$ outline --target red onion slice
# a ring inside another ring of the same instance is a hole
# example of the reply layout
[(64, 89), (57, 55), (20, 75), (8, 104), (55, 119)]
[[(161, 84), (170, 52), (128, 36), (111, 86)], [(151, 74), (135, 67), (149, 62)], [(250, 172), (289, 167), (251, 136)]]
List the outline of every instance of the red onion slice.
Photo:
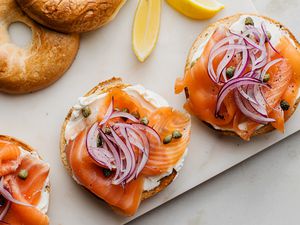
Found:
[(3, 220), (7, 213), (10, 207), (11, 203), (11, 202), (7, 200), (5, 206), (0, 215), (0, 221), (3, 222), (2, 220)]
[(106, 123), (110, 118), (114, 110), (114, 99), (112, 96), (112, 99), (107, 111), (103, 119), (100, 123), (99, 125), (102, 125)]
[(128, 113), (124, 112), (114, 111), (116, 112), (113, 112), (109, 119), (111, 119), (120, 117), (128, 119), (134, 122), (139, 122), (139, 120), (135, 117), (132, 115)]
[(264, 68), (261, 73), (261, 78), (262, 80), (264, 76), (271, 67), (276, 64), (284, 60), (281, 58), (277, 58), (279, 59), (276, 59), (268, 63)]

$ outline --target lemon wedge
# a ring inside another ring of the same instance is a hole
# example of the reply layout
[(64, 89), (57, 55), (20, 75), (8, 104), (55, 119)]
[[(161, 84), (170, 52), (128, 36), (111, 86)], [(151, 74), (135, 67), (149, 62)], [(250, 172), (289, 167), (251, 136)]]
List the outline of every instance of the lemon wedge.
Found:
[(224, 8), (224, 5), (219, 2), (215, 0), (167, 0), (168, 4), (184, 15), (191, 18), (196, 19), (207, 19), (212, 17), (217, 13)]
[(161, 0), (139, 0), (135, 15), (133, 27), (133, 49), (139, 61), (144, 62), (151, 53), (155, 47), (158, 38), (160, 26), (161, 4), (162, 6)]

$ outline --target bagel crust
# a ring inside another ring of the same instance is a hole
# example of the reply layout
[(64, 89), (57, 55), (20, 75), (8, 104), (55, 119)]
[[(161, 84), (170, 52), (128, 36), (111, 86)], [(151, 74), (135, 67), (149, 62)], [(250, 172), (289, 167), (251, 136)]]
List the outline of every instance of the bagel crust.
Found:
[[(228, 28), (242, 16), (244, 15), (257, 16), (270, 22), (278, 26), (281, 30), (286, 32), (291, 40), (293, 40), (295, 44), (298, 51), (300, 51), (300, 44), (290, 30), (289, 30), (284, 26), (278, 22), (268, 17), (260, 15), (249, 13), (251, 14), (237, 14), (221, 19), (210, 25), (203, 31), (199, 35), (193, 44), (189, 52), (186, 62), (185, 69), (185, 73), (190, 69), (193, 63), (193, 55), (197, 52), (198, 48), (202, 43), (206, 41), (207, 37), (213, 33), (217, 27), (222, 26), (228, 27)], [(261, 127), (254, 132), (251, 137), (260, 135), (276, 130), (270, 123)], [(201, 121), (209, 127), (219, 132), (224, 135), (231, 136), (239, 136), (233, 131), (227, 130), (217, 129), (211, 124), (204, 121)], [(296, 103), (292, 106), (292, 111), (290, 115), (286, 118), (286, 122), (293, 114), (298, 106), (300, 101), (300, 97), (294, 102)], [(186, 96), (188, 97), (189, 93), (186, 87)]]
[[(19, 94), (33, 92), (44, 88), (53, 83), (63, 75), (72, 63), (77, 53), (79, 45), (79, 35), (75, 34), (62, 34), (47, 29), (39, 25), (26, 16), (18, 6), (14, 0), (2, 0), (0, 3), (0, 85), (0, 92)], [(28, 26), (32, 32), (32, 41), (26, 48), (21, 48), (11, 42), (8, 31), (9, 26), (16, 22), (21, 22)]]
[(43, 24), (43, 25), (55, 30), (66, 33), (79, 33), (94, 30), (104, 25), (113, 19), (123, 5), (127, 0), (95, 0), (91, 1), (83, 0), (60, 0), (62, 1), (54, 0), (16, 0), (26, 14), (39, 23)]
[[(91, 95), (95, 93), (100, 94), (108, 92), (110, 89), (117, 88), (124, 88), (130, 86), (127, 84), (123, 84), (122, 79), (113, 77), (112, 79), (100, 83), (84, 95), (85, 97)], [(66, 147), (67, 143), (65, 137), (65, 133), (66, 127), (71, 118), (71, 117), (73, 110), (71, 109), (66, 117), (62, 127), (60, 139), (60, 149), (61, 159), (65, 168), (68, 171), (69, 175), (73, 177), (73, 173), (71, 168), (68, 162), (66, 152)], [(175, 178), (177, 174), (177, 171), (173, 169), (172, 173), (168, 176), (164, 177), (160, 180), (160, 185), (148, 191), (143, 191), (142, 196), (142, 201), (151, 197), (155, 195), (166, 188)], [(122, 214), (121, 211), (114, 207), (112, 207), (117, 213)]]

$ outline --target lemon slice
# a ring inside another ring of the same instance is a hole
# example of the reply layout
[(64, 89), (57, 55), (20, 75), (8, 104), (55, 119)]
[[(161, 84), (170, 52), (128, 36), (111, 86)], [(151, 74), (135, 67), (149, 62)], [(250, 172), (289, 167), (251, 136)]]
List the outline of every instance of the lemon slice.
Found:
[(151, 53), (155, 47), (158, 38), (160, 26), (161, 4), (161, 0), (139, 0), (139, 1), (135, 15), (133, 27), (133, 49), (139, 61), (144, 62)]
[(217, 13), (224, 8), (224, 5), (219, 2), (215, 0), (167, 0), (167, 1), (171, 6), (184, 15), (191, 18), (196, 19), (207, 19), (212, 17)]

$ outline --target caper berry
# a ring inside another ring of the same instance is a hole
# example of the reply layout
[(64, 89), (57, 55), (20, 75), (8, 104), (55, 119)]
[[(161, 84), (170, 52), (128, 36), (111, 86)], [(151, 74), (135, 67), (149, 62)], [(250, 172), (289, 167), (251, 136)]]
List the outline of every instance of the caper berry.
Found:
[(91, 111), (89, 107), (87, 106), (83, 108), (82, 110), (82, 114), (86, 119), (91, 113)]
[(136, 119), (140, 119), (140, 115), (138, 111), (133, 112), (131, 113)]
[(234, 76), (235, 68), (234, 66), (231, 66), (226, 69), (226, 74), (227, 78), (232, 78)]
[(128, 108), (124, 108), (123, 107), (122, 112), (129, 113), (129, 109)]
[(288, 110), (290, 106), (288, 102), (284, 100), (281, 100), (280, 104), (280, 108), (281, 107), (283, 111), (287, 111)]
[(109, 127), (105, 127), (104, 129), (104, 133), (109, 135), (110, 133), (111, 135), (111, 129)]
[(105, 177), (107, 177), (111, 176), (112, 172), (112, 171), (106, 168), (101, 169), (103, 170), (103, 173)]
[(247, 17), (245, 20), (245, 25), (250, 25), (254, 26), (254, 22), (252, 18), (251, 17)]
[(265, 82), (265, 83), (269, 81), (270, 79), (270, 74), (266, 73), (263, 77), (263, 82)]
[(149, 124), (149, 121), (147, 117), (143, 117), (140, 121), (142, 124), (147, 125)]
[(174, 130), (176, 131), (173, 131), (172, 136), (174, 139), (178, 139), (182, 137), (182, 133), (178, 130)]
[(24, 169), (21, 169), (18, 174), (18, 177), (24, 180), (28, 177), (28, 171)]
[(163, 140), (163, 144), (167, 144), (171, 142), (173, 137), (171, 136), (173, 135), (167, 135)]

